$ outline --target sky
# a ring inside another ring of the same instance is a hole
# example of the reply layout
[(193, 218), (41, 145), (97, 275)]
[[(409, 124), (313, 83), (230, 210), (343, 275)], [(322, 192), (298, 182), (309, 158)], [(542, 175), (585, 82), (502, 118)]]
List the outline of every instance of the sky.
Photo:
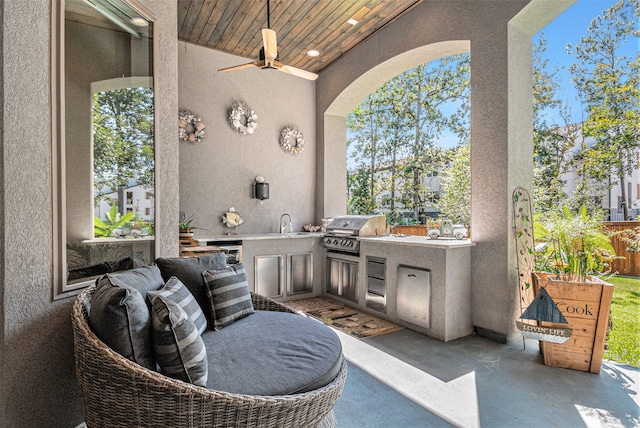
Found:
[[(561, 100), (565, 100), (571, 102), (572, 123), (583, 121), (581, 106), (571, 80), (568, 68), (575, 61), (574, 57), (566, 52), (567, 42), (575, 45), (580, 42), (580, 37), (585, 35), (591, 20), (616, 3), (614, 0), (579, 0), (563, 13), (534, 36), (533, 43), (535, 47), (542, 32), (547, 40), (546, 50), (544, 56), (550, 59), (550, 67), (556, 65), (563, 68), (559, 75), (561, 91), (556, 94)], [(637, 55), (640, 50), (640, 38), (628, 42), (624, 47), (624, 54)], [(556, 123), (564, 124), (559, 118)]]

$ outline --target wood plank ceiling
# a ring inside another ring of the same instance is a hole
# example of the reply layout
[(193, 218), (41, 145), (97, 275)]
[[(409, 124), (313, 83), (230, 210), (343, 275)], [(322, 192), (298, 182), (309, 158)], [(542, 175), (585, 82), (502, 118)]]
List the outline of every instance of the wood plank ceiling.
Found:
[[(277, 34), (279, 59), (282, 63), (317, 73), (329, 65), (375, 32), (409, 11), (424, 0), (270, 0), (270, 25)], [(254, 60), (258, 58), (262, 42), (261, 29), (267, 27), (267, 0), (178, 0), (178, 32), (180, 40), (215, 49)], [(320, 55), (312, 58), (306, 54), (311, 48), (319, 51)], [(354, 25), (348, 23), (349, 18), (359, 22)]]

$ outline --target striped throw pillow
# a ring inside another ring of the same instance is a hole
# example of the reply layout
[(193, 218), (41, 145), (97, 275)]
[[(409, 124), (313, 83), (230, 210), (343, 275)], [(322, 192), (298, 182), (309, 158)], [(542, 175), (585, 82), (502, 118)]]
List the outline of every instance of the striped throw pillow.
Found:
[(230, 324), (239, 319), (254, 313), (254, 310), (247, 282), (245, 270), (243, 264), (239, 263), (223, 269), (202, 272), (203, 277), (207, 286), (211, 307), (212, 313), (214, 317), (214, 328), (218, 330)]
[(170, 377), (201, 386), (206, 386), (208, 375), (208, 364), (205, 345), (195, 325), (184, 310), (176, 303), (160, 295), (154, 299), (151, 313), (153, 345), (157, 361), (162, 373)]
[(186, 286), (177, 278), (172, 276), (160, 290), (154, 291), (150, 291), (147, 293), (152, 305), (154, 300), (158, 296), (162, 296), (178, 304), (187, 314), (189, 318), (193, 321), (197, 328), (199, 333), (201, 334), (206, 330), (207, 324), (207, 320), (203, 312), (195, 298)]

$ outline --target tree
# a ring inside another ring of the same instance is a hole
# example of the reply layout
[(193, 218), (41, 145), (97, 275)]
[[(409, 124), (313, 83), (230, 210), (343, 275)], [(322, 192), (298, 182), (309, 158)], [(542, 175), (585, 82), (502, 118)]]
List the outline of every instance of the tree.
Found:
[(352, 137), (347, 144), (353, 146), (355, 159), (362, 166), (367, 165), (368, 177), (367, 181), (368, 185), (368, 191), (366, 194), (368, 201), (364, 202), (365, 193), (362, 192), (361, 186), (365, 170), (360, 167), (356, 176), (359, 189), (357, 192), (358, 202), (356, 205), (361, 209), (365, 207), (375, 207), (376, 192), (375, 189), (375, 176), (377, 169), (379, 154), (379, 146), (384, 125), (383, 118), (382, 88), (364, 99), (352, 112), (347, 119), (347, 128), (352, 131)]
[[(446, 129), (451, 129), (464, 139), (468, 139), (469, 108), (469, 55), (464, 54), (445, 58), (416, 67), (392, 79), (365, 99), (348, 117), (347, 124), (350, 135), (349, 144), (358, 168), (365, 167), (370, 168), (369, 195), (373, 209), (379, 208), (378, 197), (382, 195), (388, 202), (392, 219), (399, 216), (398, 203), (411, 210), (415, 221), (421, 221), (426, 205), (434, 206), (437, 201), (423, 184), (423, 178), (438, 171), (442, 164), (442, 150), (437, 144)], [(354, 177), (361, 177), (363, 172), (359, 171)], [(363, 181), (351, 181), (361, 186)], [(360, 186), (357, 193), (362, 198)]]
[(357, 170), (347, 174), (348, 200), (348, 208), (347, 212), (350, 214), (370, 214), (374, 211), (375, 207), (369, 193), (370, 184), (372, 177), (368, 168), (364, 166), (360, 166)]
[(424, 64), (406, 72), (396, 78), (405, 89), (402, 102), (404, 106), (403, 122), (412, 133), (412, 137), (409, 141), (409, 155), (404, 172), (409, 175), (407, 183), (410, 187), (404, 189), (406, 206), (412, 209), (415, 222), (420, 220), (421, 211), (429, 204), (434, 206), (434, 201), (429, 201), (426, 190), (422, 184), (422, 179), (425, 175), (438, 170), (442, 162), (442, 152), (436, 144), (446, 128), (459, 127), (461, 121), (468, 123), (469, 109), (469, 55), (463, 54), (443, 58), (428, 64)]
[(118, 191), (118, 212), (124, 214), (124, 189), (135, 183), (153, 190), (154, 174), (153, 89), (140, 87), (119, 89), (97, 93), (93, 95), (94, 186), (97, 192), (95, 197), (97, 202), (106, 193)]
[[(548, 41), (542, 33), (533, 49), (533, 120), (534, 166), (533, 183), (535, 211), (540, 212), (547, 212), (557, 209), (566, 198), (565, 186), (566, 182), (562, 177), (571, 168), (572, 158), (570, 151), (575, 147), (578, 136), (569, 121), (570, 113), (568, 106), (562, 106), (556, 94), (559, 87), (557, 80), (558, 68), (550, 69), (549, 59), (544, 57)], [(553, 120), (549, 121), (548, 114), (558, 110), (563, 121), (562, 125)]]
[(451, 166), (447, 168), (446, 173), (443, 179), (443, 195), (438, 205), (442, 213), (443, 218), (447, 218), (452, 220), (456, 223), (470, 225), (471, 213), (470, 207), (471, 203), (470, 168), (470, 144), (463, 144), (453, 150)]
[(589, 117), (584, 126), (584, 135), (593, 137), (597, 143), (582, 152), (586, 173), (596, 179), (609, 178), (613, 172), (617, 178), (611, 184), (619, 184), (622, 196), (622, 206), (625, 220), (629, 219), (627, 202), (626, 177), (640, 166), (638, 162), (640, 133), (640, 80), (639, 76), (640, 62), (638, 54), (634, 56), (619, 55), (619, 51), (630, 36), (640, 37), (640, 32), (637, 28), (640, 11), (640, 0), (621, 0), (593, 20), (577, 45), (567, 45), (567, 51), (575, 56), (578, 62), (570, 67), (575, 85), (586, 105)]

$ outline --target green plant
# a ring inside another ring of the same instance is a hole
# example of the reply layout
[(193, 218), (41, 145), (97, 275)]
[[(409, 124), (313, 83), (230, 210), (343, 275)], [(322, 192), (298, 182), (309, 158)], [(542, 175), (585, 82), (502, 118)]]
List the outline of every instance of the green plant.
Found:
[(626, 229), (622, 231), (620, 240), (627, 244), (626, 251), (630, 253), (640, 253), (640, 227), (637, 227), (633, 229)]
[(534, 235), (537, 242), (535, 254), (536, 255), (536, 270), (556, 273), (558, 280), (562, 274), (564, 279), (585, 281), (588, 275), (601, 276), (609, 273), (609, 264), (615, 257), (615, 251), (610, 243), (610, 239), (596, 215), (589, 215), (585, 205), (574, 216), (568, 207), (564, 206), (561, 213), (545, 213), (543, 218), (541, 213), (534, 215)]
[(187, 231), (192, 230), (198, 228), (194, 226), (193, 225), (194, 220), (195, 222), (194, 215), (191, 215), (191, 216), (179, 222), (179, 230), (182, 231)]
[(179, 228), (180, 232), (184, 232), (196, 230), (196, 229), (201, 230), (205, 230), (211, 232), (213, 232), (211, 230), (204, 228), (198, 227), (193, 224), (195, 222), (194, 215), (191, 215), (191, 216), (179, 222)]
[(129, 212), (122, 216), (118, 213), (116, 205), (112, 205), (109, 213), (105, 214), (105, 222), (98, 217), (94, 217), (94, 237), (109, 237), (112, 235), (112, 231), (117, 228), (125, 225), (130, 222), (134, 218), (135, 214), (134, 212)]

